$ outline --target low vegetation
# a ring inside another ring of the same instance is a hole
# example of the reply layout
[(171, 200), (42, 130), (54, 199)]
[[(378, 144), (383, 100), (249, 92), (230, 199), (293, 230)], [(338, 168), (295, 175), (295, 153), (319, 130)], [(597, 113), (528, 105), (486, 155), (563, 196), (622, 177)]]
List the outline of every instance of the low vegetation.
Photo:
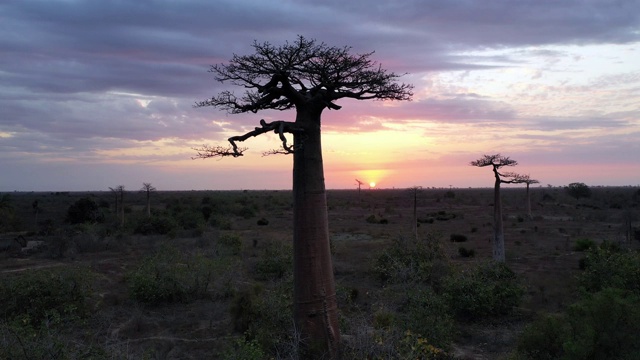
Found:
[[(113, 207), (113, 193), (63, 193), (3, 195), (1, 249), (0, 308), (0, 358), (59, 359), (175, 358), (182, 356), (219, 359), (296, 359), (300, 336), (293, 325), (291, 204), (289, 192), (165, 192), (152, 193), (150, 215), (144, 193), (124, 196), (124, 225)], [(358, 359), (459, 359), (482, 353), (495, 359), (537, 359), (638, 358), (640, 349), (631, 337), (640, 330), (640, 257), (637, 242), (624, 242), (626, 228), (611, 226), (639, 206), (635, 190), (623, 197), (592, 190), (590, 207), (574, 207), (578, 200), (559, 188), (533, 192), (534, 204), (548, 194), (555, 199), (533, 208), (535, 218), (518, 220), (522, 194), (503, 189), (505, 213), (510, 219), (506, 264), (491, 262), (491, 191), (456, 190), (455, 197), (426, 189), (418, 201), (418, 229), (413, 228), (413, 199), (398, 192), (375, 191), (330, 193), (331, 248), (335, 261), (343, 357)], [(600, 205), (613, 198), (621, 209)], [(37, 223), (32, 205), (38, 199)]]

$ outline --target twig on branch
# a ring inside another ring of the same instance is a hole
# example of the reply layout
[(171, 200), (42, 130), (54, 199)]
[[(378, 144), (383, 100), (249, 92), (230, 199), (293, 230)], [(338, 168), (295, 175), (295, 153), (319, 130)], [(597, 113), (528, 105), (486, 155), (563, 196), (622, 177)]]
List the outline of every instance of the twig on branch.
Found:
[(230, 137), (228, 140), (232, 147), (215, 146), (215, 147), (204, 145), (200, 148), (196, 148), (197, 154), (193, 159), (200, 158), (220, 157), (231, 156), (236, 157), (243, 156), (243, 152), (248, 148), (239, 148), (235, 142), (242, 142), (250, 138), (272, 131), (278, 135), (282, 143), (282, 150), (274, 150), (263, 153), (263, 155), (276, 154), (289, 154), (294, 152), (294, 146), (289, 146), (284, 133), (299, 134), (303, 133), (303, 129), (296, 126), (294, 122), (280, 121), (276, 121), (268, 123), (262, 118), (260, 122), (261, 127), (256, 127), (252, 130), (242, 135)]

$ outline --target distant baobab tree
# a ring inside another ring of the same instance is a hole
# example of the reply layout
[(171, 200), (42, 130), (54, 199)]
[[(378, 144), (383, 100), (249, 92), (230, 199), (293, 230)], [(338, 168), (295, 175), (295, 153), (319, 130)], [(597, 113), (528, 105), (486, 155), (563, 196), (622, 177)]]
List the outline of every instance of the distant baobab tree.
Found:
[(116, 188), (109, 187), (110, 191), (111, 191), (114, 193), (115, 197), (115, 206), (114, 213), (117, 214), (118, 214), (118, 205), (119, 193), (118, 186), (114, 187)]
[[(123, 200), (125, 188), (124, 185), (119, 185), (114, 188), (109, 187), (109, 188), (115, 195), (115, 213), (118, 214), (118, 210), (120, 210), (119, 215), (120, 213), (121, 227), (123, 227), (125, 222), (124, 217), (124, 204)], [(118, 207), (119, 203), (120, 201), (120, 207)]]
[(150, 202), (150, 196), (151, 192), (156, 191), (156, 190), (155, 186), (154, 188), (151, 183), (143, 183), (143, 187), (140, 190), (146, 192), (146, 203), (147, 203), (146, 207), (147, 217), (151, 217)]
[[(295, 109), (295, 121), (276, 120), (271, 122), (260, 120), (260, 126), (242, 135), (229, 137), (230, 146), (204, 146), (198, 149), (196, 158), (242, 156), (246, 148), (239, 148), (236, 143), (269, 132), (278, 134), (282, 148), (265, 153), (293, 154), (294, 242), (294, 310), (295, 326), (300, 331), (302, 342), (302, 355), (305, 359), (338, 358), (340, 341), (335, 285), (329, 242), (327, 205), (321, 146), (321, 116), (324, 109), (337, 110), (342, 108), (335, 102), (343, 98), (361, 100), (375, 99), (384, 100), (410, 100), (414, 86), (397, 82), (400, 75), (387, 71), (370, 58), (373, 53), (351, 54), (351, 47), (333, 47), (299, 36), (295, 41), (279, 46), (254, 41), (252, 46), (255, 51), (252, 55), (234, 55), (228, 64), (211, 65), (210, 70), (220, 82), (229, 82), (247, 89), (241, 98), (229, 91), (224, 91), (207, 100), (196, 103), (197, 107), (211, 106), (226, 110), (232, 114), (253, 113), (263, 110), (284, 110)], [(287, 139), (287, 133), (293, 136), (292, 146)]]
[(513, 179), (512, 183), (522, 183), (526, 184), (526, 191), (527, 211), (527, 215), (529, 219), (533, 219), (531, 207), (530, 192), (530, 185), (540, 183), (537, 179), (531, 179), (530, 174), (516, 174)]
[(358, 193), (360, 194), (361, 189), (361, 185), (362, 185), (365, 183), (357, 179), (356, 180), (356, 181), (358, 185)]
[(420, 186), (415, 186), (409, 189), (413, 190), (413, 225), (412, 229), (414, 233), (415, 240), (417, 241), (418, 239), (418, 227), (417, 206), (417, 197), (418, 191), (423, 188)]
[[(484, 155), (480, 159), (470, 162), (470, 165), (480, 167), (491, 166), (494, 173), (495, 180), (494, 187), (494, 233), (492, 245), (493, 249), (493, 259), (499, 262), (506, 262), (505, 256), (504, 235), (500, 189), (501, 183), (513, 183), (517, 174), (511, 173), (500, 173), (499, 169), (506, 166), (516, 166), (518, 162), (507, 157), (502, 156), (498, 154), (493, 155)], [(510, 178), (512, 180), (505, 180)]]

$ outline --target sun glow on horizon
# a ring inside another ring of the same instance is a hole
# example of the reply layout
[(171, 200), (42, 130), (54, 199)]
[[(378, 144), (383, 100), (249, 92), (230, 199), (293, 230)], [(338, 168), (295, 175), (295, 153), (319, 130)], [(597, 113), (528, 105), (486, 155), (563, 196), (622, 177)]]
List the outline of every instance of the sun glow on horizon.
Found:
[(373, 182), (373, 181), (369, 183), (369, 187), (371, 188), (375, 188), (376, 186), (376, 182)]

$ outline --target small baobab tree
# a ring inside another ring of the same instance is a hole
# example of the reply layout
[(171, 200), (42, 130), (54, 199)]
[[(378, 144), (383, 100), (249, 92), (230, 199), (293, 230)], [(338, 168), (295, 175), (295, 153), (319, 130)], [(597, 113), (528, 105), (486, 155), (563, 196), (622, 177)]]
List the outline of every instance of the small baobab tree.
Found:
[(358, 187), (358, 194), (360, 194), (361, 190), (361, 186), (365, 183), (357, 179), (356, 180)]
[[(294, 264), (294, 312), (295, 326), (300, 332), (302, 341), (301, 352), (304, 359), (339, 357), (340, 339), (334, 277), (329, 242), (327, 206), (321, 144), (321, 115), (325, 109), (338, 110), (342, 108), (335, 102), (341, 99), (410, 100), (413, 86), (397, 82), (399, 75), (387, 71), (370, 58), (373, 53), (352, 54), (349, 47), (333, 47), (300, 36), (293, 42), (276, 47), (268, 43), (253, 42), (254, 55), (234, 55), (228, 64), (212, 65), (210, 70), (220, 82), (226, 81), (247, 89), (241, 98), (229, 91), (224, 91), (207, 100), (196, 103), (197, 107), (211, 106), (226, 110), (232, 114), (256, 112), (263, 110), (295, 110), (295, 121), (278, 120), (270, 122), (260, 119), (260, 126), (242, 135), (229, 138), (230, 146), (204, 146), (198, 149), (196, 158), (242, 156), (246, 148), (238, 148), (237, 143), (268, 132), (275, 132), (281, 141), (281, 148), (266, 153), (293, 154), (293, 182), (294, 212), (293, 216)], [(293, 136), (293, 145), (288, 142), (287, 136)]]
[(150, 193), (156, 191), (156, 188), (150, 183), (143, 183), (143, 187), (140, 190), (146, 192), (146, 207), (147, 217), (151, 217), (150, 202)]
[(412, 190), (413, 194), (413, 207), (412, 230), (414, 234), (414, 237), (417, 242), (418, 238), (418, 223), (417, 210), (417, 206), (418, 192), (423, 188), (420, 186), (415, 186), (409, 189)]
[(119, 185), (114, 188), (109, 187), (109, 188), (115, 195), (115, 212), (116, 214), (120, 213), (121, 227), (125, 226), (124, 225), (124, 204), (123, 200), (125, 189), (124, 185)]
[(513, 179), (512, 183), (522, 183), (526, 184), (526, 193), (527, 211), (527, 215), (529, 219), (533, 219), (531, 207), (530, 190), (530, 185), (540, 183), (538, 180), (531, 178), (529, 174), (516, 174)]
[(517, 166), (517, 161), (511, 159), (498, 154), (485, 155), (481, 158), (470, 162), (471, 166), (484, 167), (491, 166), (494, 173), (495, 180), (494, 187), (494, 233), (492, 245), (493, 249), (493, 259), (499, 262), (506, 262), (505, 256), (504, 235), (500, 189), (501, 183), (513, 183), (517, 174), (511, 173), (500, 173), (499, 169), (506, 166)]

